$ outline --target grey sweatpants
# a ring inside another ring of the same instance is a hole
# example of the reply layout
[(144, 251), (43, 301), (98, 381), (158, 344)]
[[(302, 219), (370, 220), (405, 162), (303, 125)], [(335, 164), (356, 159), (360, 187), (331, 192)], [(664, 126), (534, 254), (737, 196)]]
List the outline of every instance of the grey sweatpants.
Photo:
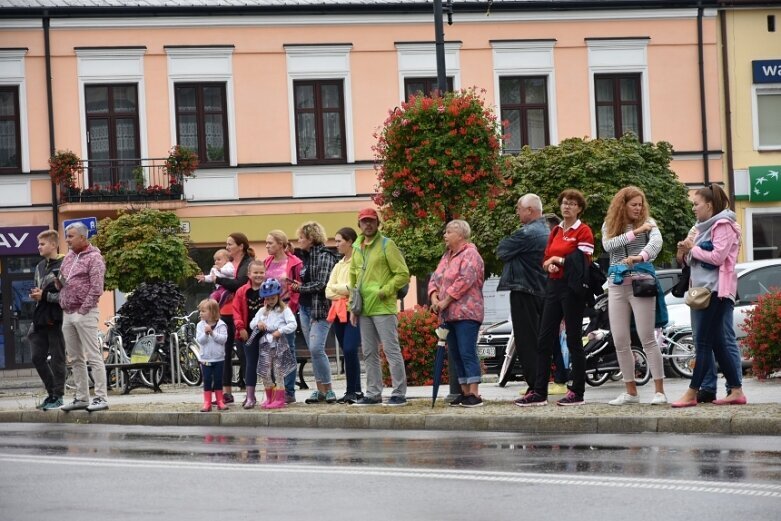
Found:
[(366, 374), (366, 396), (370, 398), (378, 398), (382, 396), (383, 385), (381, 363), (379, 352), (379, 342), (383, 344), (383, 350), (388, 361), (393, 387), (391, 395), (405, 397), (406, 393), (406, 373), (398, 338), (397, 317), (394, 315), (360, 316), (359, 321)]

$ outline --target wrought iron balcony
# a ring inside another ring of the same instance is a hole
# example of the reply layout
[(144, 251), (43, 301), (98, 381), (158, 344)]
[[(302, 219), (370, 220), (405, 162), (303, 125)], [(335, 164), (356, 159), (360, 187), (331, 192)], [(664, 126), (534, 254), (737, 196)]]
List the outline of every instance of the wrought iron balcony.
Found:
[(119, 203), (137, 201), (170, 201), (183, 199), (183, 175), (169, 173), (165, 166), (166, 160), (162, 158), (152, 158), (148, 159), (117, 159), (83, 160), (81, 169), (74, 177), (73, 184), (60, 186), (60, 203), (98, 202)]

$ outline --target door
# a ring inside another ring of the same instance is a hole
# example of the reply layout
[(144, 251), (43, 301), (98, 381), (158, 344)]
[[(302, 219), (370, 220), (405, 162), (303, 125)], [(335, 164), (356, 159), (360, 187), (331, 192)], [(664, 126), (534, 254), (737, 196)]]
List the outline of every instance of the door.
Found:
[(32, 322), (35, 303), (30, 297), (30, 292), (34, 285), (34, 269), (41, 257), (36, 256), (0, 257), (0, 300), (2, 304), (0, 311), (0, 369), (27, 367), (32, 366), (30, 344), (27, 338)]

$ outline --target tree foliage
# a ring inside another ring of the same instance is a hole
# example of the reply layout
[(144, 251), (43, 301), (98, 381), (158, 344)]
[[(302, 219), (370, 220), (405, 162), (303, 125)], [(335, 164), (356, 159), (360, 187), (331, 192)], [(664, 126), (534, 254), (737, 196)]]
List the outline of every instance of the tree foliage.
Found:
[(99, 231), (93, 242), (102, 251), (106, 264), (105, 284), (107, 289), (119, 289), (124, 292), (130, 292), (142, 283), (165, 282), (180, 282), (195, 275), (199, 270), (196, 264), (189, 258), (187, 249), (188, 237), (180, 232), (180, 220), (173, 212), (163, 212), (152, 209), (144, 209), (138, 212), (130, 213), (121, 212), (116, 219), (105, 218), (100, 222)]
[(633, 184), (644, 191), (649, 202), (651, 215), (656, 221), (664, 239), (664, 249), (658, 258), (658, 262), (668, 261), (674, 256), (677, 241), (683, 239), (694, 222), (686, 186), (680, 182), (669, 166), (672, 156), (672, 147), (668, 142), (642, 143), (630, 134), (619, 139), (589, 140), (574, 138), (565, 140), (558, 145), (534, 151), (526, 147), (513, 159), (506, 173), (508, 187), (493, 211), (476, 212), (470, 216), (474, 239), (486, 263), (487, 271), (496, 274), (501, 272), (501, 264), (494, 256), (495, 248), (500, 240), (514, 231), (520, 225), (514, 211), (517, 198), (532, 191), (542, 198), (545, 212), (560, 214), (556, 201), (560, 192), (568, 188), (575, 188), (583, 192), (587, 200), (587, 208), (581, 219), (590, 225), (595, 234), (598, 255), (601, 251), (601, 226), (612, 198), (619, 189)]
[(411, 272), (416, 275), (425, 275), (434, 269), (443, 250), (441, 235), (445, 223), (454, 218), (466, 218), (475, 210), (484, 211), (492, 209), (503, 189), (498, 122), (473, 89), (429, 97), (413, 97), (410, 101), (391, 111), (377, 137), (378, 141), (374, 148), (377, 167), (378, 185), (374, 200), (382, 209), (385, 223), (384, 232), (395, 240), (403, 252)]
[(173, 317), (183, 315), (185, 298), (177, 285), (172, 282), (158, 282), (139, 284), (128, 297), (127, 301), (117, 311), (120, 316), (118, 323), (120, 334), (125, 338), (135, 338), (130, 328), (137, 327), (153, 328), (157, 333), (170, 332)]

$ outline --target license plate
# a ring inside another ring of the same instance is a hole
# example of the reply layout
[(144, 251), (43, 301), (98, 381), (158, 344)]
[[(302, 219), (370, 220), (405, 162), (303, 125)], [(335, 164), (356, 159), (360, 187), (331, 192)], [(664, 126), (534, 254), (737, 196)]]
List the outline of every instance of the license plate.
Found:
[(492, 346), (478, 346), (478, 358), (491, 358), (495, 357), (496, 353), (496, 348)]

